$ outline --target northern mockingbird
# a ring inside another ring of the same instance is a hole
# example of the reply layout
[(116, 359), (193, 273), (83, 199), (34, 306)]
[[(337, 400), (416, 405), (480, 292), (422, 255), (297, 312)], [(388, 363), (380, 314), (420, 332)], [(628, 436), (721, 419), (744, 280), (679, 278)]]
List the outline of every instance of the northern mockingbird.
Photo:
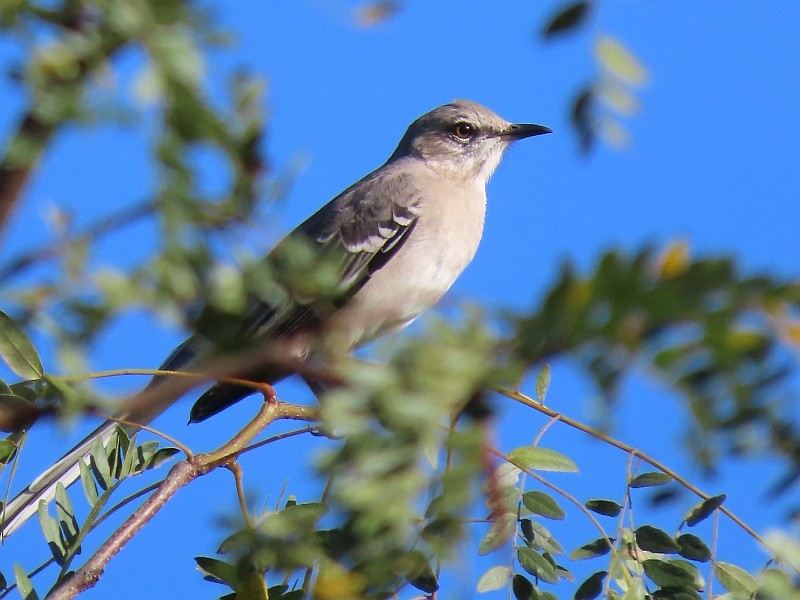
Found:
[[(240, 335), (248, 341), (288, 340), (284, 350), (300, 361), (332, 351), (349, 350), (406, 326), (443, 296), (474, 256), (482, 235), (486, 203), (485, 185), (512, 141), (552, 132), (544, 125), (512, 124), (476, 102), (460, 100), (439, 107), (413, 121), (387, 162), (333, 199), (303, 223), (272, 251), (267, 260), (277, 260), (292, 240), (304, 239), (339, 266), (336, 298), (291, 298), (277, 305), (254, 300), (241, 320)], [(1, 535), (9, 535), (36, 511), (40, 500), (52, 500), (57, 482), (69, 485), (79, 478), (78, 460), (88, 456), (95, 438), (109, 439), (118, 425), (109, 420), (57, 462), (5, 507)], [(254, 392), (251, 388), (219, 382), (201, 396), (192, 408), (190, 421), (202, 421)], [(176, 349), (160, 368), (167, 370), (182, 370), (208, 353), (209, 342), (197, 333)], [(270, 368), (249, 376), (272, 384), (290, 374), (285, 368)], [(157, 414), (137, 415), (136, 422), (145, 423)]]

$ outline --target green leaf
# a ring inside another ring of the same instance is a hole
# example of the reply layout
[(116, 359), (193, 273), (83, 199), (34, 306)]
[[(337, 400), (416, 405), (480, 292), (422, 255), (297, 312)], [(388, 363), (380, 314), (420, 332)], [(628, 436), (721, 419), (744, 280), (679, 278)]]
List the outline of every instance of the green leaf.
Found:
[(532, 491), (524, 494), (522, 499), (524, 505), (533, 513), (548, 518), (556, 520), (562, 520), (566, 517), (563, 510), (551, 496), (541, 491)]
[(694, 506), (687, 514), (685, 518), (685, 523), (691, 527), (702, 521), (708, 517), (723, 504), (726, 499), (725, 493), (720, 495), (711, 497)]
[(60, 536), (60, 531), (58, 523), (47, 511), (47, 504), (44, 500), (40, 500), (38, 506), (38, 516), (41, 528), (55, 561), (62, 566), (66, 555), (66, 551)]
[(544, 364), (537, 375), (535, 389), (537, 398), (540, 402), (544, 402), (551, 379), (551, 368), (550, 364)]
[(700, 562), (707, 562), (711, 557), (711, 551), (702, 539), (692, 534), (682, 534), (676, 541), (680, 547), (679, 554), (685, 558)]
[(25, 379), (40, 379), (44, 374), (44, 369), (40, 358), (34, 346), (26, 334), (13, 319), (0, 310), (0, 355), (14, 373)]
[(17, 449), (17, 445), (12, 441), (8, 439), (0, 440), (0, 464), (5, 465), (13, 458), (16, 453)]
[(35, 421), (39, 411), (34, 403), (24, 397), (17, 394), (12, 393), (10, 394), (0, 394), (0, 430), (8, 432), (14, 432), (26, 429)]
[(608, 36), (601, 36), (596, 45), (595, 49), (596, 57), (605, 70), (622, 81), (632, 85), (640, 85), (646, 82), (648, 78), (648, 73), (632, 53), (618, 41)]
[(636, 488), (649, 487), (663, 485), (671, 482), (672, 478), (664, 473), (658, 472), (647, 472), (634, 477), (629, 483), (629, 487)]
[(578, 588), (574, 595), (574, 600), (592, 600), (597, 597), (602, 593), (603, 583), (608, 574), (608, 571), (598, 571), (586, 579)]
[(500, 589), (506, 586), (511, 578), (512, 572), (511, 568), (507, 566), (495, 566), (484, 572), (478, 581), (477, 586), (477, 592), (482, 593)]
[(532, 575), (542, 581), (549, 583), (557, 583), (558, 579), (553, 564), (549, 561), (541, 554), (532, 549), (525, 547), (519, 547), (517, 550), (517, 556), (520, 566)]
[(97, 482), (104, 491), (108, 489), (113, 482), (108, 461), (106, 450), (104, 446), (102, 437), (97, 437), (94, 441), (90, 453), (90, 465), (93, 474)]
[(586, 1), (580, 1), (568, 5), (555, 14), (548, 22), (545, 26), (542, 32), (542, 36), (546, 39), (558, 34), (563, 34), (575, 29), (585, 21), (590, 11), (590, 4)]
[(226, 584), (234, 588), (239, 582), (238, 570), (236, 566), (221, 560), (215, 558), (200, 556), (196, 556), (195, 560), (199, 568), (203, 571), (210, 577), (215, 580)]
[(78, 523), (63, 483), (58, 482), (56, 486), (55, 497), (55, 504), (61, 530), (63, 532), (64, 538), (68, 546), (72, 545), (78, 537), (79, 529)]
[(155, 468), (168, 461), (175, 455), (181, 451), (174, 447), (161, 447), (152, 456), (148, 463), (146, 468), (149, 469)]
[(23, 599), (24, 600), (39, 600), (39, 597), (34, 588), (32, 583), (24, 570), (21, 566), (15, 564), (13, 568), (18, 592)]
[(590, 500), (585, 503), (586, 508), (591, 511), (605, 516), (614, 517), (618, 516), (622, 509), (621, 505), (614, 501), (602, 499), (593, 499), (595, 500)]
[(87, 500), (92, 507), (96, 504), (99, 498), (95, 482), (95, 479), (89, 467), (83, 459), (78, 461), (82, 487)]
[(750, 596), (755, 593), (758, 586), (757, 582), (753, 576), (743, 569), (730, 563), (722, 562), (717, 562), (715, 565), (715, 575), (722, 585), (730, 592), (735, 595), (741, 595)]
[(663, 587), (676, 588), (681, 588), (694, 585), (695, 581), (694, 576), (681, 567), (670, 562), (654, 559), (643, 561), (644, 573), (656, 584)]
[(610, 552), (614, 542), (614, 538), (600, 538), (582, 546), (570, 553), (569, 558), (572, 560), (582, 560), (602, 556)]
[(480, 543), (478, 549), (478, 554), (482, 556), (491, 553), (506, 544), (513, 536), (516, 530), (516, 522), (517, 518), (514, 513), (505, 513), (496, 516), (489, 530)]
[(517, 600), (538, 600), (539, 596), (533, 583), (524, 576), (519, 574), (515, 574), (512, 580), (512, 589)]
[(551, 554), (563, 554), (563, 548), (546, 527), (536, 521), (528, 519), (523, 519), (520, 523), (522, 531), (526, 541), (530, 547), (542, 550)]
[(639, 548), (646, 551), (658, 553), (675, 553), (679, 551), (680, 547), (668, 533), (647, 524), (636, 529), (635, 534), (636, 543)]
[(508, 454), (512, 462), (528, 469), (534, 470), (560, 472), (578, 472), (578, 468), (574, 461), (566, 456), (554, 450), (546, 448), (530, 446), (524, 446), (513, 450)]
[(411, 550), (400, 562), (400, 571), (412, 586), (428, 594), (436, 592), (439, 588), (438, 580), (425, 554), (417, 550)]

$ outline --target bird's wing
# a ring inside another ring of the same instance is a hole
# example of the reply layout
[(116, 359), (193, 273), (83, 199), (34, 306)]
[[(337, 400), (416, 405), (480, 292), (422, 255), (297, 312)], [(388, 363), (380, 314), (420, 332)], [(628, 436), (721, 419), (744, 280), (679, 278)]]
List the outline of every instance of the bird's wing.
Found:
[[(240, 335), (246, 341), (265, 341), (317, 329), (334, 310), (344, 304), (368, 281), (370, 277), (387, 263), (409, 238), (420, 213), (421, 194), (407, 173), (394, 174), (378, 170), (350, 187), (304, 222), (271, 252), (267, 260), (276, 261), (298, 237), (307, 241), (318, 256), (328, 264), (336, 265), (339, 284), (334, 293), (321, 298), (307, 298), (293, 296), (278, 305), (261, 300), (251, 302), (242, 321)], [(252, 392), (251, 388), (226, 384), (217, 384), (200, 397), (192, 408), (190, 420), (194, 422), (205, 420)], [(282, 377), (285, 373), (266, 373), (260, 375), (269, 382)]]
[(245, 321), (248, 337), (260, 340), (288, 334), (317, 326), (327, 316), (326, 312), (343, 304), (364, 285), (369, 278), (387, 263), (409, 238), (420, 212), (421, 194), (413, 184), (413, 178), (406, 173), (389, 174), (377, 171), (350, 187), (303, 223), (269, 255), (275, 261), (286, 242), (300, 238), (308, 241), (316, 255), (329, 264), (336, 265), (339, 282), (334, 294), (323, 299), (294, 297), (288, 305), (279, 307), (263, 302), (251, 306)]

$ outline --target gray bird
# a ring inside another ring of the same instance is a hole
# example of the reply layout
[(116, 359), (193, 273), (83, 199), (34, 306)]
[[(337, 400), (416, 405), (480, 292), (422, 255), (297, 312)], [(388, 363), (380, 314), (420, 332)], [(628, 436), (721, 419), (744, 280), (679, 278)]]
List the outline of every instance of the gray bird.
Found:
[[(486, 184), (512, 141), (551, 132), (547, 127), (531, 124), (512, 124), (476, 102), (459, 100), (434, 109), (413, 122), (386, 163), (341, 193), (298, 227), (267, 258), (275, 262), (292, 242), (301, 238), (327, 258), (333, 257), (339, 269), (336, 298), (291, 298), (277, 305), (252, 300), (236, 329), (244, 340), (251, 342), (287, 341), (281, 349), (300, 361), (358, 347), (388, 333), (402, 329), (442, 297), (473, 258), (482, 236), (486, 203)], [(1, 535), (8, 536), (36, 511), (40, 500), (52, 500), (57, 482), (69, 485), (79, 478), (78, 461), (88, 455), (96, 438), (109, 439), (118, 425), (108, 420), (35, 480), (5, 507)], [(252, 388), (219, 382), (202, 395), (192, 407), (190, 422), (202, 421), (254, 392)], [(184, 370), (195, 361), (207, 357), (213, 345), (204, 335), (196, 334), (178, 347), (161, 366), (162, 370)], [(274, 365), (246, 377), (273, 383), (292, 373)], [(145, 424), (158, 414), (136, 414), (135, 422)]]

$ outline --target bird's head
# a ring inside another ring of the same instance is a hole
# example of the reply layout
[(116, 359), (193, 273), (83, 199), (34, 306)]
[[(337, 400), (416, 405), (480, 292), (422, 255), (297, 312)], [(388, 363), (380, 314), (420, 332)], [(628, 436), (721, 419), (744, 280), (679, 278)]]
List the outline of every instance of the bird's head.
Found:
[(483, 186), (495, 170), (505, 150), (512, 142), (523, 138), (552, 132), (549, 128), (539, 125), (510, 123), (480, 104), (465, 100), (457, 100), (433, 110), (420, 117), (410, 125), (390, 160), (408, 156), (420, 158), (433, 169), (451, 177), (468, 180)]

